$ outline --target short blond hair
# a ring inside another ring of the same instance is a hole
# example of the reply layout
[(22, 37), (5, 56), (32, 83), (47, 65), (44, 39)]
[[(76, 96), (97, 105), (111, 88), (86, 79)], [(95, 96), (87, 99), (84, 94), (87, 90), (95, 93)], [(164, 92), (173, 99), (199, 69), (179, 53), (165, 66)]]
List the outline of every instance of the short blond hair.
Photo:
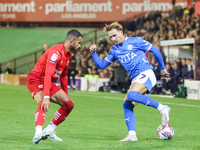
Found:
[(107, 32), (112, 30), (113, 29), (122, 30), (123, 32), (123, 28), (122, 25), (117, 22), (112, 22), (112, 23), (108, 25), (106, 23), (105, 26), (103, 29), (104, 32)]

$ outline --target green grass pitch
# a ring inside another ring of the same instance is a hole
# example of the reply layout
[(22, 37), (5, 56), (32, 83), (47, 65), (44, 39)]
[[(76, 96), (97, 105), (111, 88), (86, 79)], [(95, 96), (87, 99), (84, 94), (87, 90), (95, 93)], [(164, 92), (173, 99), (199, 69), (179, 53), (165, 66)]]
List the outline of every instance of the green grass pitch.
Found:
[[(136, 126), (138, 142), (119, 142), (117, 141), (127, 136), (127, 129), (124, 120), (122, 105), (125, 94), (118, 94), (98, 92), (69, 91), (69, 96), (74, 102), (75, 106), (73, 110), (66, 120), (57, 127), (56, 132), (59, 137), (63, 139), (63, 142), (54, 142), (49, 139), (42, 141), (37, 145), (32, 143), (32, 139), (34, 134), (34, 117), (37, 106), (34, 100), (32, 100), (31, 95), (25, 86), (4, 85), (0, 84), (0, 150), (7, 150), (69, 150), (77, 149), (86, 150), (105, 150), (116, 149), (123, 150), (127, 149), (146, 150), (152, 149), (177, 150), (184, 150), (189, 149), (196, 150), (200, 149), (200, 142), (199, 138), (200, 132), (200, 101), (194, 100), (188, 100), (180, 98), (171, 98), (151, 97), (164, 104), (168, 104), (171, 108), (170, 117), (170, 123), (173, 127), (175, 131), (174, 137), (170, 140), (159, 140), (156, 134), (156, 129), (161, 123), (161, 118), (159, 113), (156, 109), (138, 104), (134, 109), (136, 117)], [(44, 126), (45, 128), (52, 119), (59, 106), (51, 103), (49, 110), (46, 115), (46, 120)]]

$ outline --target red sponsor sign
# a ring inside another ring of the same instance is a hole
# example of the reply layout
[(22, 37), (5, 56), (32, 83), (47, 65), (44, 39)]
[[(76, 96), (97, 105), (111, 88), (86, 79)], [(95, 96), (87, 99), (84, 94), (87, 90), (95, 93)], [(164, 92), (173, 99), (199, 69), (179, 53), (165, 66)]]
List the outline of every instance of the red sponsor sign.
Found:
[(194, 12), (195, 16), (200, 15), (200, 8), (199, 10), (200, 6), (200, 1), (197, 1), (195, 4), (195, 14)]
[[(43, 1), (39, 0), (1, 0), (0, 5), (0, 22), (11, 21), (15, 22), (19, 21), (28, 22), (91, 22), (89, 21), (99, 22), (122, 21), (131, 17), (136, 14), (143, 12), (154, 11), (159, 11), (166, 12), (173, 9), (172, 0), (133, 0), (90, 0), (47, 0)], [(176, 5), (182, 5), (183, 7), (187, 7), (187, 0), (176, 0), (181, 2), (176, 3)]]

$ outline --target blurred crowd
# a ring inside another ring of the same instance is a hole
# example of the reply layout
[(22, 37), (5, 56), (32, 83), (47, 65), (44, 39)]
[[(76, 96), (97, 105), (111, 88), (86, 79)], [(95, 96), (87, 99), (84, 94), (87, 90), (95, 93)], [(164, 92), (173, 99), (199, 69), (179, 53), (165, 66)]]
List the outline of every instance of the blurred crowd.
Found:
[(2, 67), (0, 63), (0, 75), (1, 73), (10, 74), (15, 74), (15, 73), (12, 68), (12, 65), (9, 61), (6, 66), (8, 66), (4, 69), (6, 70), (2, 70)]
[[(194, 16), (194, 6), (189, 10), (180, 6), (174, 6), (171, 12), (168, 13), (168, 15), (164, 14), (158, 11), (154, 11), (145, 13), (141, 13), (134, 16), (130, 19), (123, 22), (124, 34), (129, 37), (139, 36), (152, 44), (159, 49), (161, 49), (160, 45), (160, 41), (165, 40), (169, 40), (191, 38), (195, 38), (196, 40), (200, 40), (200, 15)], [(129, 76), (126, 71), (121, 64), (117, 61), (112, 64), (103, 70), (99, 70), (94, 63), (94, 62), (88, 47), (84, 47), (73, 55), (73, 60), (69, 67), (70, 71), (75, 73), (69, 74), (74, 80), (74, 77), (85, 77), (88, 79), (92, 77), (101, 78), (109, 78), (109, 82), (111, 86), (111, 91), (118, 92), (127, 92), (131, 82), (130, 81)], [(161, 77), (159, 65), (152, 54), (148, 54), (149, 62), (153, 65), (157, 80), (158, 81), (155, 87), (150, 93), (163, 94), (174, 94), (176, 91), (179, 84), (183, 84), (184, 79), (192, 79), (194, 75), (193, 74), (194, 66), (192, 60), (188, 58), (177, 58), (177, 60), (173, 62), (166, 62), (165, 54), (161, 52), (167, 69), (170, 73), (170, 78), (165, 78)], [(97, 46), (97, 52), (100, 58), (103, 59), (107, 56), (113, 45), (111, 41), (103, 38), (99, 38)], [(12, 67), (8, 62), (6, 70), (0, 70), (0, 73), (12, 73)], [(44, 44), (44, 52), (48, 48), (48, 44)]]
[(178, 89), (178, 85), (183, 85), (184, 83), (184, 79), (193, 79), (194, 77), (194, 64), (193, 64), (191, 59), (189, 58), (177, 58), (177, 60), (172, 63), (168, 63), (168, 61), (165, 65), (167, 70), (170, 74), (170, 77), (166, 78), (161, 76), (160, 69), (160, 68), (154, 57), (153, 57), (151, 61), (152, 67), (153, 65), (155, 75), (157, 80), (157, 83), (150, 93), (155, 94), (164, 94), (169, 95), (173, 94), (173, 96)]
[[(200, 16), (194, 16), (194, 7), (188, 10), (179, 6), (174, 6), (172, 11), (170, 12), (168, 16), (162, 15), (160, 11), (156, 11), (149, 12), (145, 14), (143, 13), (133, 16), (133, 18), (124, 22), (123, 24), (124, 30), (124, 34), (129, 37), (138, 36), (148, 41), (158, 48), (160, 49), (160, 40), (168, 40), (188, 38), (195, 38), (196, 40), (200, 40)], [(75, 76), (84, 77), (84, 76), (88, 78), (92, 77), (103, 78), (110, 78), (111, 90), (121, 92), (126, 92), (129, 87), (130, 83), (129, 76), (125, 70), (118, 61), (115, 62), (103, 70), (99, 70), (94, 63), (88, 47), (84, 47), (82, 50), (77, 51), (75, 56), (76, 68), (76, 72)], [(149, 55), (149, 62), (153, 65), (157, 79), (159, 84), (157, 84), (151, 93), (161, 94), (174, 94), (179, 84), (183, 84), (184, 79), (192, 79), (194, 67), (191, 59), (187, 58), (177, 58), (177, 61), (173, 62), (165, 62), (167, 70), (170, 72), (170, 78), (165, 78), (161, 77), (158, 63), (156, 61), (153, 55)], [(100, 58), (104, 59), (112, 48), (113, 43), (103, 38), (99, 38), (97, 52)], [(163, 52), (163, 59), (166, 60)]]
[(134, 16), (132, 20), (127, 20), (124, 24), (124, 31), (127, 36), (139, 36), (150, 42), (154, 45), (159, 47), (159, 44), (161, 40), (172, 40), (177, 39), (190, 38), (194, 37), (196, 40), (200, 40), (200, 17), (199, 15), (195, 17), (194, 14), (194, 5), (190, 10), (184, 9), (180, 6), (174, 6), (172, 11), (167, 15), (163, 15), (158, 11), (154, 11), (146, 13), (141, 13), (137, 15)]

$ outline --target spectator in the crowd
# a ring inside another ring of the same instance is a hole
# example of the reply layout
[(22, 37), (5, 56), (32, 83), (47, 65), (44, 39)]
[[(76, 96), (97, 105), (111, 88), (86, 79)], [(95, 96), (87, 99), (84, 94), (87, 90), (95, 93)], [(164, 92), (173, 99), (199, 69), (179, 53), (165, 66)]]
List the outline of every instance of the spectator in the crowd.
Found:
[(195, 10), (194, 7), (194, 3), (193, 3), (190, 9), (189, 14), (191, 17), (193, 15)]
[(44, 49), (42, 53), (43, 55), (48, 48), (49, 48), (48, 44), (45, 43), (43, 46), (43, 50)]
[(180, 84), (183, 84), (185, 78), (187, 77), (188, 73), (188, 68), (186, 62), (186, 58), (182, 58), (181, 63), (182, 63), (181, 74), (179, 81), (180, 81)]
[(99, 54), (103, 54), (105, 46), (104, 40), (102, 39), (101, 38), (99, 44), (97, 48), (97, 53)]
[(99, 74), (100, 78), (109, 78), (110, 76), (110, 74), (108, 68), (104, 68)]
[(172, 69), (173, 67), (174, 72), (173, 76), (167, 78), (168, 81), (171, 81), (171, 93), (173, 93), (174, 94), (178, 88), (179, 80), (180, 74), (181, 76), (181, 71), (179, 67), (178, 68), (178, 63), (176, 62), (175, 61), (172, 65)]
[(4, 72), (6, 74), (13, 74), (14, 73), (12, 69), (12, 65), (9, 61), (7, 64), (7, 67)]
[(99, 78), (99, 76), (96, 70), (94, 69), (92, 69), (91, 72), (91, 74), (86, 74), (83, 76), (89, 80), (91, 78)]
[(122, 92), (122, 93), (126, 92), (125, 89), (126, 91), (126, 86), (125, 81), (126, 83), (125, 79), (127, 75), (127, 73), (123, 66), (121, 65), (119, 61), (115, 61), (113, 67), (115, 71), (114, 77), (114, 81), (117, 85), (118, 87), (118, 91)]
[(77, 50), (79, 51), (76, 51), (75, 59), (76, 63), (76, 67), (80, 67), (81, 60), (82, 56), (81, 50)]
[(96, 65), (94, 63), (91, 69), (94, 70), (98, 71), (98, 69)]
[(77, 67), (76, 70), (76, 75), (74, 76), (78, 77), (82, 77), (82, 71), (81, 67)]
[(88, 60), (88, 66), (91, 70), (92, 68), (92, 67), (94, 64), (94, 62), (92, 58), (91, 58), (89, 59)]
[(128, 23), (127, 22), (127, 26), (126, 26), (129, 32), (130, 31), (136, 31), (137, 29), (137, 22), (136, 24), (137, 19), (135, 15), (132, 20)]
[(87, 63), (87, 61), (83, 59), (82, 58), (81, 66), (80, 64), (81, 70), (81, 76), (86, 76), (84, 75), (89, 74)]
[(177, 16), (177, 6), (174, 5), (172, 11), (169, 16), (169, 19), (174, 20), (175, 20), (175, 19)]
[(186, 78), (187, 79), (193, 79), (194, 77), (194, 64), (193, 64), (191, 59), (187, 59), (186, 61), (188, 72)]
[(144, 15), (141, 13), (136, 16), (138, 16), (137, 19), (136, 23), (137, 25), (137, 29), (141, 29), (143, 26), (145, 19), (144, 20)]
[[(161, 78), (161, 71), (159, 65), (154, 56), (151, 58), (151, 64), (153, 67), (154, 73), (156, 77), (156, 79), (158, 82), (156, 83), (160, 83), (159, 82)], [(159, 94), (162, 90), (162, 86), (161, 86), (157, 84), (156, 84), (150, 93), (153, 94)]]
[(178, 67), (180, 68), (181, 71), (182, 67), (181, 58), (179, 58), (181, 57), (177, 58), (176, 62), (178, 63)]
[(85, 47), (84, 48), (82, 51), (82, 57), (81, 55), (82, 58), (80, 59), (84, 58), (82, 59), (87, 58), (88, 53), (88, 49), (89, 48)]
[(109, 81), (107, 82), (110, 82), (111, 90), (112, 91), (117, 91), (118, 89), (117, 83), (115, 83), (114, 78), (114, 70), (111, 70), (110, 73)]
[(197, 32), (195, 38), (196, 40), (200, 40), (200, 30), (197, 30), (199, 31), (195, 31)]
[[(171, 87), (172, 83), (171, 85), (171, 80), (168, 80), (168, 78), (162, 77), (161, 76), (162, 84), (162, 93), (165, 94), (170, 94), (171, 92)], [(166, 66), (167, 73), (168, 71), (170, 73), (170, 77), (173, 77), (174, 76), (174, 72), (172, 68), (170, 63), (166, 63), (165, 67)]]
[(75, 90), (76, 84), (75, 76), (76, 74), (76, 58), (75, 57), (76, 53), (72, 51), (71, 54), (72, 52), (72, 59), (68, 69), (68, 75), (67, 73), (68, 83), (68, 89), (70, 89), (71, 85), (70, 87), (71, 83), (71, 76), (72, 78), (72, 82), (73, 86), (72, 84), (73, 90)]
[(107, 41), (105, 38), (100, 38), (99, 41), (99, 47), (102, 43), (103, 47), (107, 47), (108, 42)]

